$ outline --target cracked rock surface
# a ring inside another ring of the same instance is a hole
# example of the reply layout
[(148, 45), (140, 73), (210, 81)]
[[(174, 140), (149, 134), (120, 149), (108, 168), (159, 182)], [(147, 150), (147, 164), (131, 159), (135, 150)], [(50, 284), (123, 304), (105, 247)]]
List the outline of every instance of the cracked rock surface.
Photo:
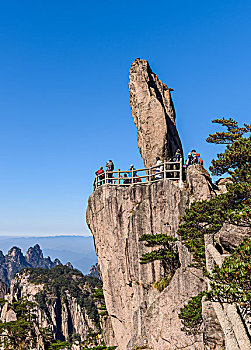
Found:
[(137, 133), (138, 145), (145, 167), (149, 167), (155, 165), (157, 156), (165, 160), (173, 156), (178, 148), (182, 151), (182, 146), (175, 124), (176, 115), (170, 91), (173, 91), (159, 80), (156, 74), (151, 71), (148, 61), (137, 58), (132, 64), (129, 73), (129, 81), (130, 103), (134, 122), (137, 128)]

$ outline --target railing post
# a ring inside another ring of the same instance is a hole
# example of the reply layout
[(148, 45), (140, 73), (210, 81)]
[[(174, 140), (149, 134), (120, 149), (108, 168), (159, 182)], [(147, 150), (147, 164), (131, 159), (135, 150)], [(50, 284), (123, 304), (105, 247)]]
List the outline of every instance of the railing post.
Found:
[(180, 176), (179, 178), (181, 183), (182, 183), (182, 179), (183, 165), (182, 157), (180, 157), (180, 161), (179, 164), (180, 162), (179, 166)]
[(105, 185), (107, 182), (107, 170), (105, 170)]
[(132, 181), (131, 179), (133, 185), (134, 181), (134, 170), (132, 168)]
[(164, 161), (164, 179), (166, 179), (166, 161)]
[(120, 183), (120, 169), (118, 169), (118, 186)]

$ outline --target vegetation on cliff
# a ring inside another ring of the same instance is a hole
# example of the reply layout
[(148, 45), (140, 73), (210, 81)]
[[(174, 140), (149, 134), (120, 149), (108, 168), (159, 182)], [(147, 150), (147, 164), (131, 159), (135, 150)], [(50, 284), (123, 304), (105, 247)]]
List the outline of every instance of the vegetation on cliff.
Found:
[[(227, 192), (217, 196), (208, 201), (195, 202), (187, 209), (178, 232), (181, 237), (183, 242), (193, 254), (194, 265), (201, 268), (205, 267), (205, 257), (204, 234), (216, 234), (226, 222), (237, 225), (250, 227), (251, 197), (251, 184), (250, 161), (251, 137), (244, 137), (250, 130), (250, 125), (244, 124), (244, 127), (240, 127), (234, 119), (215, 119), (212, 121), (227, 128), (227, 132), (219, 132), (209, 135), (206, 142), (218, 144), (227, 144), (226, 151), (217, 155), (218, 160), (212, 160), (212, 166), (209, 168), (213, 175), (230, 175), (231, 182), (227, 186)], [(250, 289), (251, 271), (250, 257), (251, 243), (250, 239), (245, 239), (230, 257), (225, 260), (221, 268), (216, 266), (209, 277), (211, 282), (211, 291), (207, 293), (207, 297), (217, 301), (234, 302), (243, 303), (250, 306), (251, 287)], [(201, 295), (192, 299), (185, 307), (181, 309), (180, 317), (184, 326), (185, 331), (190, 334), (198, 331), (201, 318)], [(193, 307), (196, 301), (196, 308)]]
[(230, 303), (235, 302), (241, 303), (242, 306), (247, 306), (250, 310), (251, 304), (251, 264), (250, 260), (251, 250), (251, 239), (245, 238), (241, 243), (230, 256), (225, 259), (220, 269), (216, 264), (212, 273), (208, 276), (210, 280), (211, 284), (211, 290), (207, 294), (210, 299), (215, 301), (226, 302)]
[(239, 127), (237, 122), (232, 119), (213, 119), (213, 123), (218, 123), (227, 128), (227, 132), (218, 132), (209, 135), (206, 142), (218, 144), (227, 144), (225, 152), (217, 155), (218, 160), (212, 160), (212, 166), (209, 168), (213, 175), (230, 175), (231, 183), (227, 184), (227, 193), (222, 194), (208, 201), (194, 202), (189, 209), (187, 209), (178, 232), (181, 237), (183, 242), (193, 254), (194, 262), (200, 267), (205, 265), (204, 234), (214, 234), (218, 232), (225, 222), (243, 226), (250, 226), (251, 215), (251, 183), (250, 160), (251, 138), (243, 136), (250, 131), (250, 126), (245, 124), (244, 127)]
[(36, 299), (40, 308), (45, 311), (48, 305), (53, 302), (54, 298), (57, 297), (66, 303), (66, 292), (67, 290), (72, 297), (76, 298), (77, 303), (83, 308), (84, 308), (90, 318), (94, 320), (98, 327), (99, 324), (99, 320), (97, 308), (95, 304), (92, 292), (93, 289), (101, 284), (100, 280), (94, 277), (85, 276), (79, 271), (75, 269), (71, 269), (66, 266), (59, 265), (49, 270), (40, 268), (32, 269), (28, 269), (24, 270), (29, 274), (29, 282), (36, 284), (44, 284), (46, 287), (36, 295)]
[[(102, 288), (102, 282), (97, 278), (82, 275), (82, 273), (66, 266), (60, 265), (49, 270), (41, 268), (27, 269), (20, 271), (16, 278), (14, 289), (14, 297), (15, 301), (11, 304), (2, 298), (2, 304), (7, 303), (9, 309), (13, 310), (13, 321), (0, 323), (0, 338), (6, 349), (20, 349), (28, 348), (28, 344), (36, 346), (38, 340), (43, 343), (46, 350), (72, 348), (72, 344), (79, 344), (83, 349), (94, 348), (100, 346), (100, 349), (106, 349), (104, 342), (102, 340), (102, 333), (100, 325), (100, 317), (107, 315)], [(88, 328), (88, 334), (78, 334), (72, 321), (70, 316), (73, 299), (81, 308), (81, 313), (86, 321), (86, 325)], [(34, 297), (34, 302), (27, 301), (26, 299), (20, 297), (20, 291), (22, 287), (22, 275), (24, 275), (24, 280), (32, 284), (44, 286)], [(69, 325), (68, 329), (69, 333), (66, 338), (61, 328), (62, 310), (66, 310), (65, 305), (68, 311)], [(42, 311), (48, 324), (48, 328), (42, 328), (40, 322), (38, 309)], [(54, 309), (58, 320), (56, 325), (52, 322), (50, 309)], [(91, 318), (93, 322), (89, 322)]]
[[(16, 320), (5, 322), (0, 323), (0, 343), (5, 349), (9, 349), (22, 350), (26, 349), (30, 346), (36, 347), (38, 345), (38, 341), (42, 340), (44, 344), (46, 349), (47, 349), (53, 338), (52, 334), (49, 328), (38, 328), (37, 314), (35, 313), (36, 304), (27, 300), (20, 298), (18, 301), (8, 304), (8, 309), (13, 311), (16, 317)], [(1, 299), (1, 305), (7, 302), (5, 299)]]
[(144, 254), (141, 258), (140, 261), (141, 264), (145, 264), (157, 260), (161, 260), (164, 271), (164, 276), (161, 280), (154, 283), (154, 287), (160, 291), (162, 291), (170, 282), (176, 270), (179, 266), (179, 260), (178, 251), (175, 243), (177, 240), (176, 238), (163, 234), (153, 234), (155, 235), (148, 234), (144, 234), (140, 239), (140, 241), (144, 241), (147, 247), (161, 247), (149, 253)]

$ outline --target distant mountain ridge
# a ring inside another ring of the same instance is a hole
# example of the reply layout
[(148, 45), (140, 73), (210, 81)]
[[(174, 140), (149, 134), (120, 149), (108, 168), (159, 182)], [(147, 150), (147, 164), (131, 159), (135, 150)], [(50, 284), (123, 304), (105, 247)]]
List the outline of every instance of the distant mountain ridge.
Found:
[(97, 261), (96, 253), (94, 247), (93, 236), (61, 235), (56, 236), (0, 236), (0, 250), (2, 250), (4, 254), (7, 254), (10, 248), (15, 246), (21, 248), (22, 251), (25, 252), (36, 244), (39, 244), (43, 252), (44, 256), (50, 256), (52, 261), (57, 258), (65, 265), (69, 260), (74, 267), (81, 271), (84, 274), (89, 274), (90, 266), (95, 264)]
[(38, 267), (51, 269), (53, 267), (61, 264), (60, 260), (56, 258), (53, 262), (50, 257), (44, 258), (43, 253), (39, 245), (37, 243), (34, 247), (30, 247), (27, 251), (25, 255), (22, 253), (21, 249), (15, 246), (10, 249), (5, 256), (0, 249), (0, 278), (8, 287), (12, 279), (17, 272), (24, 268), (34, 268)]

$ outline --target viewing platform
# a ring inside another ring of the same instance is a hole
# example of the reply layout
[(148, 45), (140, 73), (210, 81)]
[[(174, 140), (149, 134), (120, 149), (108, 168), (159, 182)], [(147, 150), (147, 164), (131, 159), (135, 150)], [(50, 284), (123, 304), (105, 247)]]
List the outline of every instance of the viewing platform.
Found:
[(159, 181), (163, 179), (174, 180), (179, 181), (179, 185), (182, 186), (182, 178), (183, 160), (182, 158), (178, 161), (168, 161), (164, 162), (160, 165), (156, 165), (149, 168), (126, 170), (109, 171), (105, 170), (104, 173), (97, 175), (94, 181), (93, 188), (94, 191), (101, 186), (108, 184), (114, 186), (123, 186), (127, 187), (133, 185), (145, 185)]

